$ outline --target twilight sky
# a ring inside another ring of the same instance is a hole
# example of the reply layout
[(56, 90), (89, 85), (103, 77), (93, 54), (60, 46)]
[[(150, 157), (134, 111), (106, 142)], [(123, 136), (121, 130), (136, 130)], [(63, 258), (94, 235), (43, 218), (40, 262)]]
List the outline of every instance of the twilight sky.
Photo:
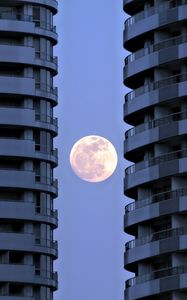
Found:
[[(123, 219), (125, 200), (123, 194), (123, 171), (125, 166), (122, 153), (123, 149), (124, 126), (123, 121), (123, 98), (125, 91), (122, 82), (123, 61), (125, 54), (122, 45), (124, 15), (122, 9), (122, 1), (110, 0), (59, 0), (59, 13), (55, 21), (58, 28), (59, 38), (59, 44), (55, 51), (59, 58), (59, 75), (56, 80), (59, 90), (59, 106), (54, 112), (59, 119), (59, 135), (56, 141), (56, 145), (59, 149), (59, 167), (55, 173), (59, 180), (59, 196), (55, 203), (59, 211), (59, 227), (54, 237), (59, 240), (59, 258), (55, 267), (59, 273), (59, 291), (55, 293), (55, 300), (122, 300), (124, 284), (123, 257), (124, 246)], [(91, 134), (100, 135), (110, 140), (116, 148), (119, 160), (117, 169), (111, 178), (101, 183), (90, 183), (77, 178), (69, 165), (69, 154), (74, 143), (83, 136)]]

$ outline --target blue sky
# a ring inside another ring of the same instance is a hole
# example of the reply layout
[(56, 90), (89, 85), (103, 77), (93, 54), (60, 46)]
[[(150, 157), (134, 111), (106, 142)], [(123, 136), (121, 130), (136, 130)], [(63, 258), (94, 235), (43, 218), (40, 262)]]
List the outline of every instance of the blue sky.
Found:
[[(123, 63), (125, 53), (122, 46), (124, 15), (122, 9), (122, 1), (108, 0), (64, 0), (59, 2), (59, 13), (55, 20), (59, 35), (59, 44), (54, 51), (59, 57), (59, 75), (56, 80), (59, 90), (59, 104), (54, 113), (59, 117), (59, 135), (56, 141), (56, 145), (59, 149), (59, 166), (55, 174), (59, 180), (59, 196), (55, 205), (59, 211), (59, 227), (55, 235), (59, 242), (59, 258), (55, 267), (59, 273), (59, 290), (55, 295), (55, 300), (123, 300), (124, 277), (123, 263), (124, 240), (123, 225), (123, 218), (125, 202), (123, 194), (123, 177), (124, 173), (123, 148), (124, 129), (123, 118), (123, 99), (125, 91), (122, 83)], [(116, 148), (119, 160), (117, 169), (111, 178), (103, 182), (94, 184), (80, 180), (71, 169), (69, 162), (69, 155), (71, 148), (76, 141), (82, 137), (90, 134), (100, 135), (110, 140)]]

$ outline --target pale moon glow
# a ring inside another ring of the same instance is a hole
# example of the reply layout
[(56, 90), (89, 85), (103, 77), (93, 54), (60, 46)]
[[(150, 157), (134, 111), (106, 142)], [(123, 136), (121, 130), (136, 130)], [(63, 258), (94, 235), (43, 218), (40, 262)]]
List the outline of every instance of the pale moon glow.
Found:
[(104, 181), (112, 175), (116, 168), (118, 159), (116, 151), (112, 143), (105, 138), (100, 136), (93, 135), (89, 135), (82, 138), (76, 142), (72, 148), (70, 155), (70, 163), (73, 170), (77, 176), (86, 181), (93, 182), (97, 182)]

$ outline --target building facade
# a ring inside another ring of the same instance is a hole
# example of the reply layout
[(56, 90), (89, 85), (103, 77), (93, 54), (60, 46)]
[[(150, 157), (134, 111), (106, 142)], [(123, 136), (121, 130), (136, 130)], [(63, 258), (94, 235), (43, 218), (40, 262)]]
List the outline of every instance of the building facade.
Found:
[(125, 244), (125, 270), (135, 273), (134, 277), (126, 281), (125, 294), (125, 300), (132, 300), (137, 299), (182, 300), (187, 299), (187, 0), (152, 0), (148, 1), (140, 0), (125, 0), (123, 10), (131, 16), (125, 21), (124, 40), (124, 47), (132, 53), (126, 57), (124, 71), (124, 84), (132, 90), (125, 95), (124, 114), (124, 120), (133, 127), (125, 133), (125, 141), (124, 146), (125, 158), (133, 163), (125, 172), (124, 187), (126, 196), (133, 199), (125, 208), (125, 232), (135, 237)]
[(53, 140), (57, 133), (57, 120), (53, 115), (53, 107), (57, 105), (57, 89), (53, 84), (53, 78), (57, 73), (57, 58), (53, 56), (53, 48), (57, 42), (56, 28), (53, 24), (53, 17), (57, 12), (57, 0), (0, 0), (0, 7), (0, 300), (53, 300), (53, 293), (57, 288), (57, 275), (53, 268), (53, 262), (57, 257), (57, 242), (53, 240), (53, 231), (57, 226), (57, 212), (53, 207), (54, 200), (57, 196), (57, 182), (53, 176), (53, 170), (57, 165), (57, 151), (53, 146)]

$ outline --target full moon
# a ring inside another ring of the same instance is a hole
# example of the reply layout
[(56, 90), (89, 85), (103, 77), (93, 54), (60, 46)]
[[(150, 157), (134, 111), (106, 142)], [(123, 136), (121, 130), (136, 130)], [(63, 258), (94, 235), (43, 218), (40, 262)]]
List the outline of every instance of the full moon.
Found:
[(77, 176), (86, 181), (94, 183), (106, 180), (108, 178), (112, 175), (116, 168), (118, 159), (116, 151), (112, 143), (105, 138), (100, 136), (94, 135), (90, 135), (84, 137), (79, 140), (74, 144), (70, 153), (70, 163), (73, 170)]

